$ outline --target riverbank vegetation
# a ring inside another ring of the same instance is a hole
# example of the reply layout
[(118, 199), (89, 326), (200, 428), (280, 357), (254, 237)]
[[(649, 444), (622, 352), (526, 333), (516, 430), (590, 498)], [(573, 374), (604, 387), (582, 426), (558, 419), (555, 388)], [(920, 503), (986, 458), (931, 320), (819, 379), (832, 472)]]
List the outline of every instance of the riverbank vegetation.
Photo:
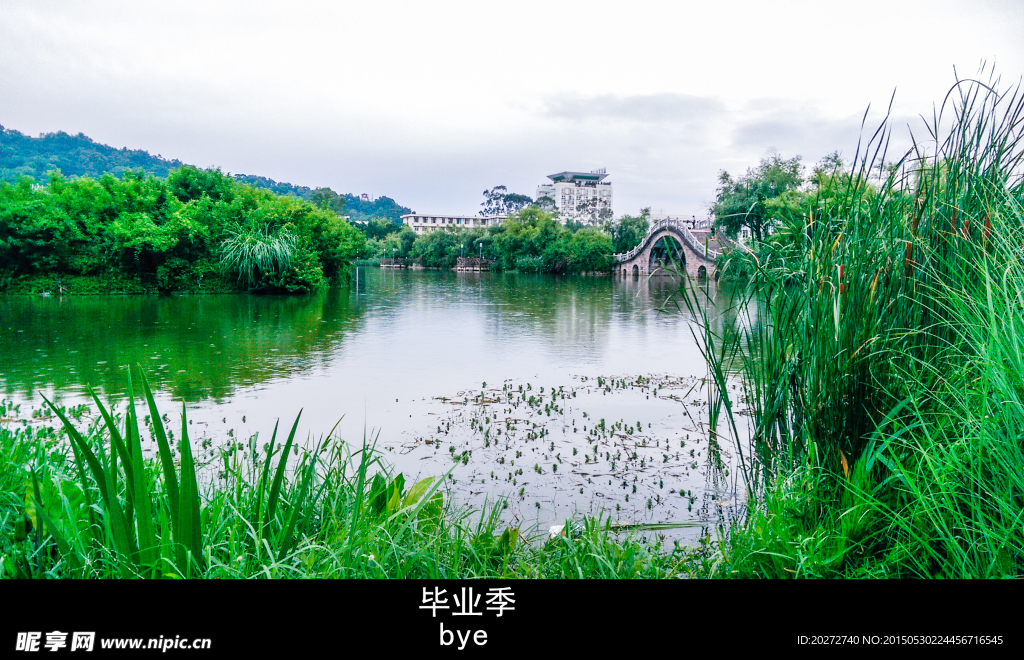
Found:
[(385, 258), (400, 257), (426, 268), (453, 268), (459, 256), (480, 256), (493, 262), (493, 270), (556, 273), (600, 272), (610, 270), (612, 253), (630, 250), (642, 238), (648, 224), (646, 216), (623, 218), (596, 228), (557, 221), (556, 215), (499, 186), (484, 192), (483, 213), (510, 214), (505, 225), (478, 231), (444, 231), (418, 235), (402, 225), (401, 214), (412, 212), (387, 197), (341, 195), (328, 188), (313, 189), (251, 175), (226, 175), (218, 169), (201, 169), (140, 150), (119, 149), (96, 143), (83, 134), (50, 133), (34, 138), (0, 126), (0, 292), (46, 294), (232, 292), (303, 293), (348, 279), (350, 263), (375, 264)]
[(0, 184), (0, 292), (65, 294), (251, 291), (270, 293), (303, 293), (349, 279), (351, 262), (374, 264), (385, 258), (398, 257), (425, 268), (453, 269), (459, 257), (483, 256), (496, 272), (589, 273), (609, 271), (613, 263), (612, 252), (627, 250), (644, 238), (648, 217), (624, 217), (603, 227), (585, 227), (572, 223), (560, 224), (555, 214), (531, 205), (512, 214), (503, 225), (472, 230), (442, 230), (419, 235), (387, 218), (375, 218), (354, 226), (339, 215), (347, 210), (346, 198), (325, 189), (313, 191), (310, 203), (292, 195), (280, 195), (239, 182), (219, 171), (182, 166), (164, 180), (127, 169), (120, 178), (110, 175), (70, 178), (51, 171), (46, 185), (38, 186), (25, 176), (17, 184)]
[[(113, 413), (94, 397), (96, 419), (88, 424), (85, 406), (69, 409), (52, 406), (44, 413), (60, 419), (58, 426), (0, 423), (0, 578), (241, 578), (310, 577), (345, 578), (661, 578), (682, 576), (692, 553), (678, 547), (664, 549), (658, 540), (615, 532), (604, 520), (589, 519), (570, 525), (566, 534), (551, 538), (500, 524), (501, 501), (475, 512), (459, 508), (446, 494), (443, 475), (412, 484), (390, 471), (372, 447), (348, 444), (330, 434), (315, 442), (300, 443), (296, 435), (297, 417), (292, 424), (242, 442), (232, 440), (212, 450), (210, 463), (204, 465), (205, 455), (194, 456), (184, 408), (178, 426), (158, 410), (147, 382), (143, 377), (141, 409), (136, 409), (129, 384), (129, 404), (122, 415)], [(151, 456), (143, 438), (152, 438), (156, 446)], [(0, 415), (13, 418), (17, 411), (4, 409)]]
[(614, 262), (612, 253), (630, 249), (645, 236), (647, 224), (646, 216), (635, 218), (628, 216), (602, 227), (586, 227), (572, 223), (561, 223), (555, 214), (534, 206), (528, 206), (511, 214), (502, 225), (468, 230), (438, 230), (418, 235), (407, 227), (367, 241), (372, 259), (399, 257), (420, 266), (430, 268), (453, 268), (460, 256), (479, 257), (492, 261), (492, 269), (499, 272), (554, 273), (604, 272), (610, 270)]
[[(995, 82), (959, 81), (912, 150), (891, 165), (884, 160), (890, 129), (884, 124), (846, 170), (835, 157), (831, 171), (818, 171), (812, 190), (765, 200), (777, 210), (775, 232), (754, 243), (752, 252), (734, 251), (727, 260), (749, 275), (751, 306), (740, 304), (741, 317), (730, 331), (714, 332), (705, 324), (706, 358), (719, 390), (724, 422), (738, 424), (735, 394), (724, 386), (729, 358), (739, 361), (752, 428), (751, 446), (745, 460), (750, 510), (747, 519), (720, 538), (718, 556), (709, 575), (749, 577), (1020, 577), (1024, 572), (1024, 439), (1024, 189), (1021, 178), (1024, 101), (1020, 89), (999, 93)], [(701, 318), (700, 298), (688, 292), (684, 299)]]
[(350, 261), (365, 252), (366, 237), (324, 204), (319, 207), (295, 197), (280, 196), (239, 182), (217, 170), (202, 170), (184, 165), (162, 179), (128, 170), (119, 178), (111, 176), (68, 178), (54, 171), (42, 187), (25, 177), (14, 185), (0, 181), (0, 289), (16, 292), (87, 293), (116, 292), (223, 291), (308, 292), (335, 281), (347, 281)]

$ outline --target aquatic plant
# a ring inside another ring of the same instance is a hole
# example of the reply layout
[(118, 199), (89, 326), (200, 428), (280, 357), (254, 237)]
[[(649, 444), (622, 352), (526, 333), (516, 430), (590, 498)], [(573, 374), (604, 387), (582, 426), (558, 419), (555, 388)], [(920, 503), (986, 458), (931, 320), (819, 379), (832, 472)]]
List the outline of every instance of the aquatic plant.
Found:
[[(718, 570), (726, 574), (770, 576), (921, 576), (976, 577), (1016, 576), (1024, 572), (1024, 451), (1018, 438), (1024, 437), (1024, 334), (1024, 265), (1020, 249), (1024, 236), (1021, 176), (1024, 99), (1019, 88), (1002, 93), (996, 80), (959, 80), (927, 126), (928, 142), (921, 141), (893, 164), (885, 160), (890, 128), (885, 122), (858, 153), (850, 170), (822, 176), (801, 217), (792, 220), (753, 253), (734, 253), (753, 275), (735, 324), (714, 328), (692, 287), (680, 294), (702, 322), (702, 340), (713, 381), (721, 391), (732, 354), (738, 356), (752, 422), (751, 455), (744, 456), (745, 475), (754, 506), (746, 522), (721, 540)], [(735, 425), (735, 411), (726, 406), (728, 424)]]

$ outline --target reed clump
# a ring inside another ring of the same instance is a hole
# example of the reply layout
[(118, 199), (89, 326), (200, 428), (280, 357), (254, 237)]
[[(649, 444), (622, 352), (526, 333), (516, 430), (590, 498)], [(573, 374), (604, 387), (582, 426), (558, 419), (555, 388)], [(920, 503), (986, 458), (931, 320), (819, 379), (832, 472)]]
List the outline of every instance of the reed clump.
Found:
[[(764, 576), (1016, 577), (1024, 573), (1024, 200), (1021, 175), (1024, 104), (1020, 88), (1000, 93), (998, 79), (959, 80), (927, 126), (928, 136), (893, 164), (885, 161), (890, 129), (885, 122), (856, 156), (852, 170), (822, 178), (802, 216), (789, 220), (757, 251), (732, 255), (752, 276), (734, 325), (718, 331), (705, 322), (703, 339), (710, 370), (723, 392), (729, 355), (739, 356), (752, 435), (744, 465), (751, 505), (747, 520), (721, 539), (713, 575)], [(683, 299), (701, 315), (700, 297), (683, 290)]]

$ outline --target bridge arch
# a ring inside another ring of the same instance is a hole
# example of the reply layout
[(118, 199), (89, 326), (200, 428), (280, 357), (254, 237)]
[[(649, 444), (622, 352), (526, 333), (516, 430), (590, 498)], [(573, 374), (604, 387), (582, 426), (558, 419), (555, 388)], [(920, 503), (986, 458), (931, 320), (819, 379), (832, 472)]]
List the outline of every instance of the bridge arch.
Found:
[(650, 229), (644, 239), (630, 252), (613, 255), (624, 270), (628, 270), (635, 275), (651, 274), (665, 269), (668, 256), (677, 249), (675, 263), (691, 277), (707, 276), (709, 269), (713, 269), (719, 253), (706, 247), (702, 239), (695, 236), (683, 222), (669, 219), (658, 222)]
[(653, 242), (649, 251), (648, 272), (653, 273), (660, 271), (679, 271), (685, 269), (686, 261), (686, 256), (683, 242), (676, 236), (670, 232), (662, 232), (662, 235)]

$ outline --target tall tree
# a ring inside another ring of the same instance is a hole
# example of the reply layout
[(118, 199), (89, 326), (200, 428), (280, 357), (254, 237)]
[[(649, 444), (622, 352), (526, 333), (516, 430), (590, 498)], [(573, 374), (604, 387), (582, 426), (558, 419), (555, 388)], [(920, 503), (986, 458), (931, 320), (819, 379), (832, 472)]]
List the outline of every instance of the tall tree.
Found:
[(612, 212), (610, 208), (601, 207), (598, 197), (583, 198), (577, 203), (576, 212), (576, 217), (589, 224), (598, 223), (604, 223), (612, 220)]
[(403, 225), (398, 224), (387, 218), (372, 218), (367, 222), (357, 225), (368, 238), (376, 239), (380, 239), (390, 234), (399, 232), (403, 229)]
[(507, 215), (517, 212), (533, 203), (532, 198), (519, 194), (507, 192), (507, 186), (500, 185), (482, 192), (486, 200), (480, 204), (484, 209), (480, 212), (481, 216)]
[(556, 209), (556, 204), (554, 199), (550, 196), (544, 195), (537, 199), (534, 205), (540, 209), (547, 212), (554, 212)]
[(711, 210), (717, 224), (726, 234), (735, 236), (741, 227), (749, 228), (756, 242), (761, 242), (775, 221), (768, 202), (800, 187), (803, 182), (801, 159), (799, 155), (791, 159), (784, 159), (776, 152), (772, 151), (754, 168), (748, 169), (745, 175), (735, 179), (723, 169), (719, 176), (719, 187), (716, 194), (716, 200)]
[(612, 236), (614, 252), (619, 253), (627, 252), (637, 245), (646, 235), (650, 227), (650, 207), (642, 209), (639, 216), (623, 216), (616, 221), (608, 224), (608, 229)]
[(339, 195), (330, 188), (318, 188), (313, 191), (309, 201), (319, 208), (330, 210), (339, 216), (343, 214), (346, 204), (346, 197)]

